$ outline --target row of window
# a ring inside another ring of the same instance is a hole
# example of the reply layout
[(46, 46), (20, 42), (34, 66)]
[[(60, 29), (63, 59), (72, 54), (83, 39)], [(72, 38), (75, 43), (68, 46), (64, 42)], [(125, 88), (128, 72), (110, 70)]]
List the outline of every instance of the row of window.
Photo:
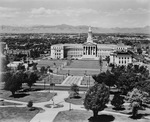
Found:
[(55, 50), (55, 52), (61, 52), (61, 50)]
[(71, 54), (74, 55), (83, 54), (80, 52), (69, 52), (66, 54), (71, 55)]
[(61, 53), (55, 53), (55, 55), (61, 55)]
[(124, 58), (125, 60), (128, 59), (129, 61), (129, 57), (120, 57), (118, 58), (123, 60)]
[(82, 57), (82, 55), (70, 55), (72, 54), (68, 55), (68, 56), (75, 57)]
[(58, 50), (62, 50), (64, 48), (60, 47), (54, 47), (51, 49)]
[(124, 61), (119, 61), (119, 64), (124, 64), (128, 63), (126, 60)]
[(67, 51), (83, 51), (83, 49), (70, 49)]

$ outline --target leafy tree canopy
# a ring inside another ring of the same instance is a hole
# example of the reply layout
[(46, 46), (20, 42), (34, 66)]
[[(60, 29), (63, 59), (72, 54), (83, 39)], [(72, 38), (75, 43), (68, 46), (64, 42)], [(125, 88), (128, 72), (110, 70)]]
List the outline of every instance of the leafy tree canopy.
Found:
[(97, 84), (99, 83), (95, 84), (94, 86), (90, 87), (85, 96), (84, 103), (85, 108), (88, 110), (92, 110), (94, 115), (95, 118), (98, 114), (98, 111), (102, 111), (106, 106), (105, 107), (106, 103), (110, 102), (109, 101), (109, 89), (104, 85), (106, 84)]

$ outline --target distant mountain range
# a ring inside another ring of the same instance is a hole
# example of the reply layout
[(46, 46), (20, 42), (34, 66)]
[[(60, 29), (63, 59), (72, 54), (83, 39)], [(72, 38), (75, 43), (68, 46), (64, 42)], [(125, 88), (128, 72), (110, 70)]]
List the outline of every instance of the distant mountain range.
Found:
[[(8, 26), (4, 25), (0, 26), (0, 33), (87, 33), (88, 31), (88, 26), (74, 26), (63, 24), (61, 25), (52, 26), (46, 25), (30, 26)], [(150, 26), (145, 26), (145, 27), (129, 28), (117, 28), (119, 27), (113, 28), (106, 28), (96, 27), (92, 27), (93, 34), (94, 33), (141, 33), (150, 34)]]

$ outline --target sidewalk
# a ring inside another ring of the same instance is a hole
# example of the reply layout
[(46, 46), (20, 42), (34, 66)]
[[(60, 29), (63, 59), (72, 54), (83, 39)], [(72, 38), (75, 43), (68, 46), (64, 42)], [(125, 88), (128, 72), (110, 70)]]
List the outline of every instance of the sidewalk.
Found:
[[(46, 102), (36, 103), (33, 104), (34, 107), (39, 107), (45, 110), (44, 112), (36, 114), (32, 119), (30, 122), (53, 122), (53, 121), (57, 114), (61, 111), (65, 111), (70, 109), (70, 103), (65, 102), (64, 99), (65, 97), (66, 99), (69, 95), (68, 91), (57, 91), (55, 89), (55, 92), (57, 92), (57, 96), (54, 97), (52, 102), (52, 100)], [(71, 104), (71, 109), (78, 110), (86, 110), (83, 105), (77, 105)], [(16, 105), (16, 107), (20, 107), (24, 106), (25, 107), (27, 103), (25, 102), (14, 101), (10, 100), (7, 100), (3, 99), (6, 101), (10, 102), (19, 103), (23, 105)], [(111, 114), (115, 114), (125, 116), (129, 116), (129, 115), (118, 113), (107, 111), (103, 110), (105, 111), (101, 111), (102, 113)], [(64, 106), (63, 107), (57, 108), (53, 108), (53, 100), (55, 104), (59, 104)], [(48, 108), (44, 106), (48, 104), (52, 104), (51, 107), (52, 108)], [(42, 92), (46, 92), (44, 91), (39, 91)], [(107, 105), (110, 106), (110, 104)]]
[[(48, 108), (44, 107), (44, 105), (49, 104), (53, 104), (53, 101), (51, 100), (47, 102), (42, 103), (38, 103), (37, 102), (36, 107), (40, 107), (44, 109), (45, 111), (43, 113), (39, 113), (29, 122), (53, 122), (53, 121), (56, 116), (60, 111), (64, 111), (69, 110), (70, 104), (64, 101), (64, 98), (67, 98), (69, 94), (68, 93), (67, 91), (54, 91), (57, 92), (57, 96), (54, 97), (54, 102), (55, 104), (59, 104), (63, 105), (63, 107), (57, 108), (53, 108), (53, 105), (52, 108)], [(71, 104), (71, 109), (78, 110), (86, 110), (83, 105), (77, 105)], [(125, 116), (129, 116), (129, 115), (118, 113), (107, 111), (103, 110), (105, 111), (101, 111), (102, 113), (111, 114), (115, 114)]]

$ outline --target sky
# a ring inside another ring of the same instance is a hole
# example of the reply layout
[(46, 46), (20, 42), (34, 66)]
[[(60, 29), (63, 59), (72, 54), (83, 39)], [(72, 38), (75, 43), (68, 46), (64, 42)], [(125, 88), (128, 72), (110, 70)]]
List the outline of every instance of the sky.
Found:
[(127, 27), (131, 28), (134, 27), (139, 27), (150, 26), (150, 0), (0, 0), (0, 25), (26, 26), (37, 25), (55, 25), (66, 24), (75, 26), (80, 25), (85, 25), (97, 27), (111, 28), (116, 27), (122, 27), (120, 28)]

